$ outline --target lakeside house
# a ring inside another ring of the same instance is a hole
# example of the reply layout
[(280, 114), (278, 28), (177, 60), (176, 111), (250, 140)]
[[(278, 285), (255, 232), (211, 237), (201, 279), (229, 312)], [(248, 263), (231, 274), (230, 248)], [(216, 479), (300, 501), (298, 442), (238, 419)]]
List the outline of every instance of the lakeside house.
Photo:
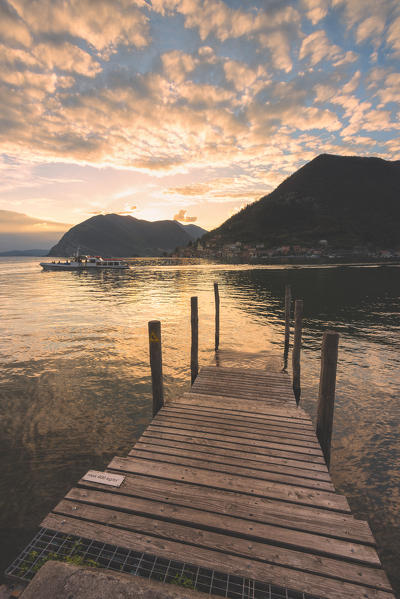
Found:
[(327, 259), (332, 260), (337, 259), (341, 260), (346, 259), (393, 259), (400, 258), (400, 248), (372, 248), (365, 246), (356, 246), (352, 248), (336, 248), (330, 247), (328, 240), (319, 240), (317, 247), (308, 247), (297, 244), (292, 245), (286, 244), (270, 248), (265, 246), (263, 242), (249, 244), (238, 241), (227, 244), (221, 244), (215, 241), (202, 243), (199, 239), (198, 243), (181, 248), (177, 248), (172, 255), (176, 257), (199, 257), (211, 259), (255, 261), (254, 260), (268, 261), (270, 259), (284, 258), (293, 259)]

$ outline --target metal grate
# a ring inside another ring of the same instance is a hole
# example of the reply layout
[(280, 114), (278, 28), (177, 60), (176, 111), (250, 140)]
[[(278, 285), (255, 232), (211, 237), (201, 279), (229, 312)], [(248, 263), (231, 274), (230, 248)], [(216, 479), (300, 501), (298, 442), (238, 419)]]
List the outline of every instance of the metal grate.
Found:
[(217, 595), (231, 599), (320, 599), (319, 597), (242, 577), (230, 575), (185, 563), (88, 539), (40, 528), (38, 533), (6, 571), (6, 576), (23, 581), (30, 581), (43, 564), (50, 559), (62, 561), (78, 565), (104, 568), (140, 576), (185, 587), (209, 594)]

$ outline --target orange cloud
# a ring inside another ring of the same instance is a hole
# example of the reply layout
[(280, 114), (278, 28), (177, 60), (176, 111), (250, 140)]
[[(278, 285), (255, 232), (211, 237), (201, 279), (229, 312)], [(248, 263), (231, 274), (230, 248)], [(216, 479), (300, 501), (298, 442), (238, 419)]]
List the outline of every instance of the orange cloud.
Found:
[(76, 37), (84, 40), (99, 51), (112, 50), (119, 44), (134, 45), (138, 47), (145, 47), (149, 41), (148, 17), (139, 9), (144, 6), (145, 2), (140, 0), (129, 2), (122, 0), (72, 0), (65, 2), (60, 2), (53, 0), (10, 0), (19, 17), (24, 21), (35, 35), (45, 34)]
[(57, 233), (63, 233), (70, 228), (71, 225), (31, 217), (25, 214), (6, 210), (0, 210), (0, 234), (11, 233), (15, 234), (20, 233), (34, 233), (39, 231)]
[(174, 220), (187, 223), (194, 222), (197, 220), (197, 216), (186, 216), (186, 210), (181, 209), (178, 213), (173, 216)]
[(36, 46), (34, 53), (37, 58), (46, 68), (51, 69), (57, 68), (66, 71), (88, 76), (93, 77), (101, 71), (101, 67), (98, 61), (94, 60), (91, 55), (80, 48), (68, 42), (60, 44), (55, 44), (43, 43)]

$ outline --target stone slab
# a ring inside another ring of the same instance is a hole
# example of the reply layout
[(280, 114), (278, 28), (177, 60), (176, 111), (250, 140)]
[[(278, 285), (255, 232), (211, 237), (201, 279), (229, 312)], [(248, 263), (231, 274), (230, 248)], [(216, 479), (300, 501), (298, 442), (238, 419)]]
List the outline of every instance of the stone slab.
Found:
[(50, 561), (45, 563), (22, 594), (20, 599), (167, 599), (204, 599), (204, 594), (172, 584), (163, 583), (132, 575), (94, 568), (86, 568), (55, 561)]

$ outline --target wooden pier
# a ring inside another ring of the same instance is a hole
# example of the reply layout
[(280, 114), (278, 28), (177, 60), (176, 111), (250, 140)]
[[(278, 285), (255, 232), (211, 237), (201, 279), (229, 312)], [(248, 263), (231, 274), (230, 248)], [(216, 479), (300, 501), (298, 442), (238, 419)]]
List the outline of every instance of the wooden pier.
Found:
[(300, 597), (335, 599), (389, 599), (395, 597), (375, 550), (375, 542), (367, 523), (353, 517), (346, 498), (335, 492), (311, 419), (303, 409), (297, 407), (289, 375), (276, 367), (277, 361), (263, 354), (255, 355), (220, 349), (216, 354), (214, 365), (202, 367), (189, 392), (170, 400), (159, 411), (126, 457), (115, 457), (108, 466), (107, 472), (125, 476), (120, 487), (110, 487), (82, 479), (41, 523), (45, 528), (175, 560), (234, 576), (239, 576), (297, 591)]

